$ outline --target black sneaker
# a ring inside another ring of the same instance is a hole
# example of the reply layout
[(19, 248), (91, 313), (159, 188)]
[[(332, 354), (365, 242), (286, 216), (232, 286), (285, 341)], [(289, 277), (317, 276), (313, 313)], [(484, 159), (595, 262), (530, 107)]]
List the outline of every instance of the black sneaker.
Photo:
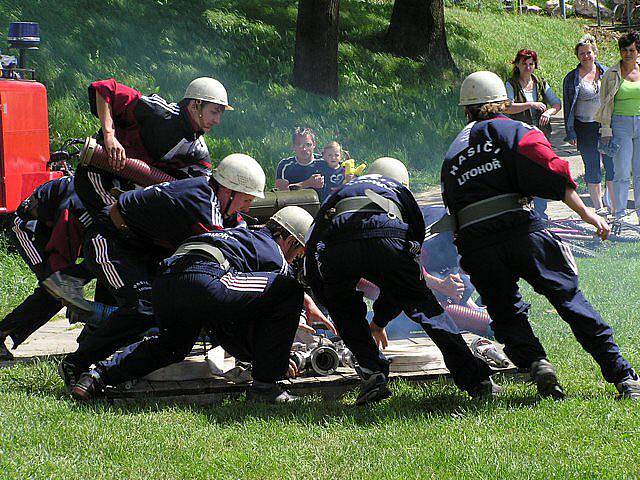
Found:
[(62, 360), (58, 366), (58, 373), (64, 382), (65, 388), (68, 393), (71, 393), (72, 388), (74, 387), (78, 380), (82, 372), (81, 368), (67, 361)]
[(472, 398), (477, 399), (487, 399), (500, 394), (503, 389), (490, 378), (487, 379), (482, 381), (478, 384), (473, 387), (468, 389), (467, 392)]
[(247, 402), (257, 403), (278, 404), (294, 402), (300, 400), (300, 397), (291, 394), (279, 385), (275, 383), (269, 386), (252, 386), (247, 393)]
[(559, 382), (553, 365), (546, 359), (542, 359), (532, 363), (531, 368), (531, 379), (536, 384), (538, 392), (541, 397), (549, 397), (555, 400), (561, 400), (565, 398), (565, 394)]
[(388, 387), (386, 375), (382, 372), (366, 373), (361, 370), (358, 372), (363, 380), (360, 389), (360, 393), (356, 401), (356, 406), (361, 406), (366, 404), (378, 402), (387, 398), (391, 397), (392, 393)]
[(5, 338), (0, 338), (0, 361), (9, 361), (14, 359), (14, 356), (9, 350), (5, 344)]
[(78, 401), (90, 401), (104, 390), (104, 383), (101, 378), (99, 373), (95, 370), (90, 371), (82, 374), (73, 388), (71, 392), (73, 398)]
[(616, 384), (616, 388), (619, 392), (618, 399), (628, 399), (636, 401), (640, 401), (640, 381), (637, 376), (631, 376), (631, 375), (624, 379), (620, 382)]

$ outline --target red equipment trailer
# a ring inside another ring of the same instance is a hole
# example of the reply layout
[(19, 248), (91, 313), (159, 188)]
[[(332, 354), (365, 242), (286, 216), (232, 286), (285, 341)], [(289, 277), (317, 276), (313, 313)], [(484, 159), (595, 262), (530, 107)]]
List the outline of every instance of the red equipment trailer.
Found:
[(21, 202), (33, 192), (36, 187), (51, 179), (58, 178), (64, 174), (60, 171), (50, 171), (49, 166), (49, 137), (47, 99), (45, 86), (40, 83), (30, 80), (0, 78), (0, 215), (14, 212)]
[(50, 170), (50, 159), (47, 97), (44, 85), (35, 81), (34, 71), (25, 68), (26, 51), (37, 49), (40, 42), (39, 27), (35, 22), (15, 22), (9, 25), (8, 39), (10, 46), (20, 51), (20, 64), (5, 68), (0, 64), (0, 216), (14, 212), (21, 202), (33, 192), (35, 188), (47, 181), (62, 176), (63, 172)]

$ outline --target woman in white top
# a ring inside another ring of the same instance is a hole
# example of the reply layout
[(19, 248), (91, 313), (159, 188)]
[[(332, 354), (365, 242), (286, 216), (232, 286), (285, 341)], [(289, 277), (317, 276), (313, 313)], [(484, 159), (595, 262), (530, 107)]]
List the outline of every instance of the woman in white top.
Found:
[(586, 183), (593, 206), (598, 214), (606, 216), (607, 210), (603, 207), (601, 183), (602, 182), (601, 159), (605, 169), (605, 177), (611, 210), (615, 213), (615, 201), (613, 193), (613, 184), (614, 172), (612, 158), (599, 152), (598, 147), (600, 125), (595, 119), (595, 114), (600, 106), (600, 92), (601, 78), (608, 69), (596, 61), (598, 50), (593, 36), (587, 34), (582, 37), (575, 47), (575, 53), (580, 63), (565, 76), (563, 83), (563, 92), (564, 114), (566, 135), (565, 141), (575, 145), (581, 154), (585, 167), (584, 179)]

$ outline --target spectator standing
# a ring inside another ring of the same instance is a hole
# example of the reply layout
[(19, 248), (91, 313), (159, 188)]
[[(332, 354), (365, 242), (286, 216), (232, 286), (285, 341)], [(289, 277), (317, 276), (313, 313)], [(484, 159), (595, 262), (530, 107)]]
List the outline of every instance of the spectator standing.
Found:
[[(513, 119), (538, 127), (549, 140), (551, 131), (550, 117), (561, 110), (561, 102), (546, 81), (540, 76), (533, 74), (539, 66), (538, 54), (534, 50), (520, 49), (512, 62), (514, 66), (510, 77), (505, 84), (508, 98), (512, 101), (511, 106), (507, 108), (506, 112)], [(535, 197), (534, 202), (534, 207), (543, 220), (549, 220), (546, 212), (547, 200)]]
[(624, 216), (628, 198), (630, 174), (633, 170), (633, 178), (635, 205), (636, 211), (640, 206), (636, 191), (640, 191), (640, 71), (638, 65), (638, 46), (640, 36), (638, 32), (632, 31), (619, 38), (618, 43), (621, 57), (621, 61), (609, 69), (603, 76), (600, 93), (601, 105), (594, 118), (601, 124), (601, 143), (613, 154), (614, 174), (613, 184), (617, 218)]
[[(603, 206), (601, 184), (602, 180), (601, 163), (601, 154), (598, 149), (599, 134), (600, 124), (593, 119), (600, 106), (600, 94), (601, 79), (607, 69), (596, 60), (598, 50), (593, 36), (587, 34), (582, 37), (575, 47), (575, 54), (580, 63), (564, 77), (563, 90), (564, 115), (566, 135), (565, 140), (577, 147), (582, 157), (585, 167), (585, 180), (593, 206), (599, 215), (606, 215), (606, 210)], [(615, 212), (615, 200), (613, 194), (613, 159), (605, 154), (602, 159), (605, 169), (605, 178), (612, 212)]]

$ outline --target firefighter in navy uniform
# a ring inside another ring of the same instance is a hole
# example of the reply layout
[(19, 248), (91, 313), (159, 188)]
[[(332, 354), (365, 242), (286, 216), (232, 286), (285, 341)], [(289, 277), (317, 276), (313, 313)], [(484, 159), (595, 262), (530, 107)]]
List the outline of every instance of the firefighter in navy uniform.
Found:
[[(33, 293), (3, 319), (0, 323), (0, 359), (9, 359), (13, 357), (4, 344), (4, 340), (8, 335), (12, 340), (14, 349), (53, 317), (63, 306), (58, 296), (53, 296), (41, 285), (49, 276), (62, 272), (71, 275), (76, 283), (71, 287), (80, 288), (93, 277), (82, 265), (76, 263), (80, 249), (85, 228), (91, 223), (91, 218), (75, 193), (73, 177), (67, 176), (46, 183), (40, 186), (21, 204), (17, 210), (12, 229), (18, 241), (19, 252), (40, 283)], [(74, 303), (82, 302), (81, 306), (87, 303), (84, 299), (73, 297)]]
[(155, 324), (151, 304), (151, 284), (158, 262), (171, 255), (180, 244), (189, 237), (209, 231), (246, 225), (239, 212), (247, 212), (254, 197), (264, 197), (265, 175), (260, 165), (253, 158), (243, 154), (232, 154), (222, 160), (210, 178), (202, 177), (180, 180), (123, 193), (114, 205), (107, 207), (88, 232), (84, 244), (84, 255), (87, 265), (118, 301), (119, 308), (94, 332), (84, 338), (75, 352), (67, 356), (60, 366), (60, 373), (68, 387), (74, 384), (78, 374), (96, 361), (105, 358), (119, 347), (130, 343)]
[(461, 257), (461, 266), (470, 276), (490, 314), (495, 338), (505, 345), (504, 351), (518, 367), (530, 369), (532, 378), (540, 395), (560, 399), (565, 397), (554, 369), (528, 321), (529, 304), (523, 301), (517, 282), (521, 278), (531, 284), (535, 291), (545, 296), (571, 328), (578, 341), (599, 365), (605, 379), (616, 385), (621, 397), (640, 399), (640, 384), (634, 371), (621, 354), (613, 338), (613, 331), (579, 291), (576, 265), (569, 249), (555, 236), (544, 228), (544, 224), (535, 212), (524, 207), (523, 198), (535, 196), (564, 202), (586, 222), (596, 227), (598, 235), (604, 239), (611, 232), (607, 222), (586, 208), (575, 190), (576, 185), (570, 174), (568, 163), (557, 156), (543, 133), (536, 128), (507, 118), (501, 114), (509, 104), (503, 81), (492, 72), (476, 72), (465, 79), (460, 90), (460, 105), (464, 106), (470, 122), (455, 139), (446, 155), (441, 174), (444, 201), (450, 213), (449, 219), (456, 236), (455, 242)]
[[(89, 88), (89, 99), (92, 113), (100, 119), (102, 128), (96, 136), (108, 154), (111, 166), (118, 171), (124, 167), (126, 157), (137, 158), (179, 179), (210, 174), (210, 157), (203, 135), (220, 122), (222, 113), (226, 110), (234, 110), (229, 104), (226, 90), (222, 84), (213, 78), (201, 77), (192, 81), (186, 89), (183, 100), (178, 103), (171, 103), (156, 94), (147, 96), (112, 79), (93, 82)], [(124, 192), (135, 187), (132, 183), (118, 176), (95, 167), (79, 165), (76, 174), (76, 190), (91, 215), (98, 215), (105, 206), (115, 203), (114, 187)]]
[[(359, 405), (384, 399), (391, 395), (387, 385), (389, 362), (379, 350), (378, 345), (387, 346), (385, 326), (403, 311), (423, 328), (442, 352), (445, 362), (457, 385), (474, 397), (495, 394), (499, 388), (490, 380), (491, 370), (485, 363), (474, 357), (455, 325), (445, 313), (427, 286), (417, 259), (425, 236), (425, 226), (422, 214), (408, 187), (409, 179), (407, 169), (399, 160), (386, 157), (377, 160), (372, 164), (367, 175), (354, 179), (330, 196), (322, 205), (309, 234), (306, 248), (305, 275), (317, 299), (328, 311), (342, 339), (355, 356), (359, 366), (357, 370), (362, 379), (361, 393), (356, 402)], [(381, 293), (373, 306), (374, 316), (370, 325), (366, 319), (366, 306), (361, 292), (356, 291), (356, 285), (362, 277), (380, 287)]]
[(203, 327), (210, 330), (214, 338), (237, 359), (252, 362), (253, 385), (248, 394), (248, 400), (282, 403), (297, 399), (278, 386), (275, 381), (284, 377), (290, 367), (289, 354), (305, 299), (303, 288), (291, 271), (288, 264), (304, 253), (304, 237), (313, 220), (312, 216), (300, 207), (288, 206), (274, 214), (263, 229), (257, 231), (241, 228), (208, 233), (188, 239), (171, 258), (165, 260), (153, 285), (153, 307), (160, 329), (159, 336), (145, 339), (107, 362), (100, 362), (95, 369), (82, 375), (71, 392), (76, 400), (89, 400), (106, 385), (114, 385), (143, 376), (157, 369), (182, 360), (188, 355)]

